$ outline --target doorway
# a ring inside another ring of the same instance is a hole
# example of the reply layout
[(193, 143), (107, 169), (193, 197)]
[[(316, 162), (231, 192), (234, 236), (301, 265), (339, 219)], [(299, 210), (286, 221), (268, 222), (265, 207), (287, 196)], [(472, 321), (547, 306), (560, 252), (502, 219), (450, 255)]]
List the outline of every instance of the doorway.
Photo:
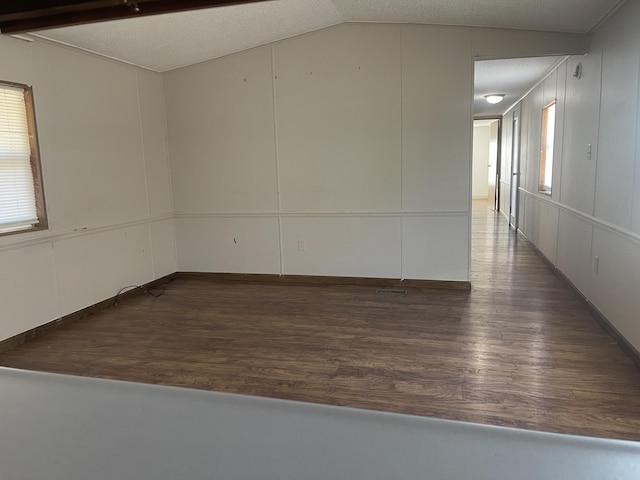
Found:
[(474, 120), (473, 138), (472, 173), (472, 198), (476, 206), (485, 205), (492, 210), (496, 210), (498, 205), (498, 190), (497, 186), (500, 155), (500, 140), (501, 118), (484, 118)]

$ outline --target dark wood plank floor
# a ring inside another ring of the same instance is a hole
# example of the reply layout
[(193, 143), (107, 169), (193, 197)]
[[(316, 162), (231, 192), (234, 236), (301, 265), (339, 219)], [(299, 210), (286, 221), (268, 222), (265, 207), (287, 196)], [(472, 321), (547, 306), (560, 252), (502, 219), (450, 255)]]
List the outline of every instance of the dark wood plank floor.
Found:
[(118, 306), (0, 354), (0, 365), (20, 368), (250, 394), (556, 432), (623, 439), (640, 440), (640, 372), (599, 326), (578, 297), (561, 282), (525, 242), (510, 233), (504, 221), (482, 207), (474, 213), (472, 292), (434, 291), (428, 292), (410, 291), (406, 297), (377, 293), (370, 287), (305, 286), (230, 284), (181, 279), (168, 284), (163, 297), (140, 296), (123, 301)]

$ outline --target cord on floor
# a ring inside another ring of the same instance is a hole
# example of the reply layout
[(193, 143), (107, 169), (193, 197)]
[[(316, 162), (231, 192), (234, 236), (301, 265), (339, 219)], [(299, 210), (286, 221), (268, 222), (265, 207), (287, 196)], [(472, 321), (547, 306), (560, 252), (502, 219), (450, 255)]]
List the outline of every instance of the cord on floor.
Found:
[[(134, 289), (140, 289), (144, 287), (137, 285), (130, 285), (121, 288), (117, 293), (114, 300), (113, 307), (117, 306), (119, 298), (122, 293), (126, 291), (130, 291)], [(162, 296), (165, 292), (165, 288), (162, 286), (162, 290), (159, 294), (152, 293), (149, 289), (145, 289), (144, 292), (155, 298)]]

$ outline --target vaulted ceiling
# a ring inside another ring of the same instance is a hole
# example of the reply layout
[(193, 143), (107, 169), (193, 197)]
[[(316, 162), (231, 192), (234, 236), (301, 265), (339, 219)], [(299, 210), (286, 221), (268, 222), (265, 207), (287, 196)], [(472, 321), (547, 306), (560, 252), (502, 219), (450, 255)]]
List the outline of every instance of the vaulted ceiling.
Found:
[[(586, 33), (622, 1), (618, 0), (335, 0), (268, 0), (258, 2), (97, 23), (40, 31), (34, 33), (39, 37), (69, 45), (161, 72), (215, 58), (278, 40), (345, 22), (368, 22), (464, 25), (564, 32)], [(145, 8), (145, 0), (139, 0), (140, 9)]]
[[(125, 4), (128, 18), (31, 32), (29, 36), (74, 47), (159, 72), (169, 71), (294, 36), (346, 22), (402, 23), (475, 26), (577, 33), (587, 33), (627, 0), (254, 0), (138, 0), (59, 0), (53, 3), (39, 0), (2, 2), (0, 16), (9, 5), (33, 5), (58, 3), (77, 4)], [(499, 115), (558, 63), (558, 58), (534, 58), (476, 62), (475, 97), (475, 115)], [(131, 15), (129, 10), (150, 8), (153, 3), (164, 4), (173, 10), (190, 7), (200, 9), (148, 16)], [(506, 93), (505, 102), (490, 107), (482, 97), (487, 93)], [(207, 1), (211, 4), (236, 3), (214, 8), (201, 8)]]

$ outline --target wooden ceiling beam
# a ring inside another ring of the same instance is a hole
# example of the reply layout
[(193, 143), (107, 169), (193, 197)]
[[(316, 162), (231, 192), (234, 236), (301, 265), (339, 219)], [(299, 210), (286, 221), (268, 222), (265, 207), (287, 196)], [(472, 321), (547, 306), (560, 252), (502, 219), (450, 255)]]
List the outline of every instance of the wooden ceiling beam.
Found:
[(25, 33), (41, 30), (83, 24), (176, 12), (266, 1), (271, 0), (118, 0), (29, 0), (25, 1), (15, 0), (4, 1), (0, 5), (0, 31), (4, 34), (12, 34)]
[(101, 0), (97, 1), (77, 0), (60, 0), (56, 1), (36, 0), (32, 0), (24, 2), (11, 0), (2, 3), (0, 7), (0, 22), (45, 16), (49, 16), (92, 9), (103, 8), (123, 5), (124, 0)]

